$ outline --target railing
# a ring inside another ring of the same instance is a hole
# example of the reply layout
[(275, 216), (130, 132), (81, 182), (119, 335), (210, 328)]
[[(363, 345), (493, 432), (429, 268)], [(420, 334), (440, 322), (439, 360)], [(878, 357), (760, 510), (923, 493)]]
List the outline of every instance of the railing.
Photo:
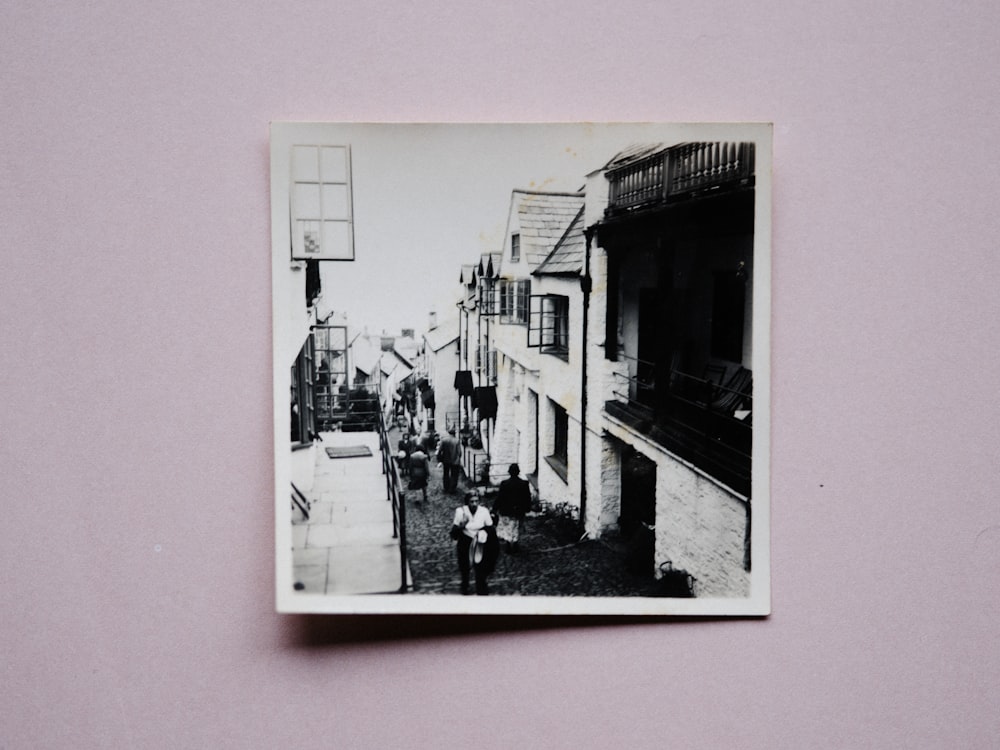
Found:
[(403, 500), (402, 485), (390, 441), (385, 416), (380, 408), (377, 414), (377, 429), (379, 437), (382, 460), (382, 471), (386, 478), (386, 485), (387, 497), (392, 506), (393, 520), (393, 538), (398, 538), (400, 550), (400, 571), (401, 581), (399, 593), (404, 593), (408, 590), (407, 581), (407, 554), (405, 508)]
[(294, 483), (291, 483), (292, 492), (291, 495), (292, 505), (293, 509), (297, 507), (304, 516), (307, 521), (310, 517), (311, 503), (302, 492), (298, 489)]
[(754, 172), (754, 143), (715, 142), (711, 143), (685, 143), (648, 156), (630, 164), (609, 171), (608, 177), (610, 181), (608, 213), (630, 209), (728, 185), (751, 185)]
[[(702, 378), (676, 370), (670, 370), (666, 393), (658, 393), (655, 383), (650, 379), (621, 372), (613, 373), (623, 385), (612, 389), (613, 400), (605, 403), (605, 412), (616, 418), (743, 494), (750, 495), (750, 481), (752, 426), (752, 394), (749, 390), (749, 370), (745, 387), (735, 388), (720, 385), (709, 378)], [(655, 372), (655, 364), (629, 357), (625, 357), (650, 368), (649, 372)], [(744, 414), (742, 419), (736, 416), (737, 406)]]

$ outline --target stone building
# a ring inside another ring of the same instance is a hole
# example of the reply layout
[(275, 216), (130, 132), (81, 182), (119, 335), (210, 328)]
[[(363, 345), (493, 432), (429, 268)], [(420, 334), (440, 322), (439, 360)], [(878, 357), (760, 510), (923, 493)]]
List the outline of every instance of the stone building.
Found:
[(644, 564), (656, 572), (668, 562), (696, 577), (698, 596), (742, 596), (748, 594), (753, 396), (754, 147), (752, 143), (688, 143), (634, 147), (622, 152), (586, 179), (585, 262), (590, 278), (586, 387), (588, 439), (584, 517), (587, 530), (597, 535), (614, 525), (645, 556)]
[(746, 596), (750, 586), (751, 462), (753, 432), (754, 148), (752, 143), (682, 143), (630, 147), (587, 176), (583, 193), (513, 190), (501, 253), (483, 254), (478, 264), (462, 267), (457, 350), (458, 367), (469, 369), (478, 391), (495, 389), (495, 419), (473, 412), (491, 462), (490, 482), (499, 482), (516, 461), (543, 503), (569, 506), (592, 538), (612, 535), (627, 546), (634, 568), (654, 576), (671, 566), (694, 576), (698, 596)]
[(487, 319), (486, 358), (494, 370), (497, 393), (497, 412), (490, 441), (493, 478), (502, 480), (510, 463), (517, 462), (544, 502), (579, 505), (581, 476), (573, 451), (580, 441), (581, 408), (579, 371), (583, 342), (581, 334), (582, 298), (581, 284), (583, 236), (582, 232), (583, 194), (517, 190), (512, 193), (502, 253), (491, 284), (491, 302), (479, 311)]
[(460, 406), (458, 393), (455, 388), (455, 374), (459, 368), (459, 327), (460, 321), (458, 313), (439, 318), (433, 315), (428, 331), (423, 334), (423, 347), (421, 375), (433, 390), (435, 395), (436, 425), (439, 432), (445, 431), (452, 427), (458, 428), (460, 424)]

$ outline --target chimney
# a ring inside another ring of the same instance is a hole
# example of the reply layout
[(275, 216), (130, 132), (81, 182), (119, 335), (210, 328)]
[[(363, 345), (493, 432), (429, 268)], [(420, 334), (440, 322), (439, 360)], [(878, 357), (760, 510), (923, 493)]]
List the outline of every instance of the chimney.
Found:
[(437, 326), (437, 315), (436, 311), (431, 311), (429, 314), (429, 326), (428, 330), (434, 330)]

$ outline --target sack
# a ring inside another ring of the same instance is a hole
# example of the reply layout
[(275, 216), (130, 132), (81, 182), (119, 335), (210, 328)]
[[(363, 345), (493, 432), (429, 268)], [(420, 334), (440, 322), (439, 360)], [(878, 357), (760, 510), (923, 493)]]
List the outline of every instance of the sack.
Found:
[(457, 541), (461, 537), (462, 533), (458, 526), (453, 525), (450, 530), (449, 535), (452, 540)]

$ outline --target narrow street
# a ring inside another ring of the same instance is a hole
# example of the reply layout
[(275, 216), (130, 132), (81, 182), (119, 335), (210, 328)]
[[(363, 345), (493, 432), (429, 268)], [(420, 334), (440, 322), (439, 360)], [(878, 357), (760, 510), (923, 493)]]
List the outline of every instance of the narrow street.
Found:
[[(630, 574), (626, 568), (625, 552), (614, 549), (611, 542), (588, 539), (579, 542), (581, 533), (571, 521), (531, 513), (528, 517), (517, 554), (510, 554), (502, 549), (496, 568), (489, 580), (490, 595), (529, 596), (649, 596), (656, 588), (652, 579)], [(449, 535), (455, 508), (461, 504), (464, 491), (469, 485), (464, 476), (456, 493), (445, 493), (442, 488), (442, 471), (431, 455), (431, 475), (428, 485), (426, 503), (417, 501), (422, 497), (419, 490), (406, 490), (407, 547), (414, 594), (459, 594), (460, 586), (455, 545)], [(395, 446), (400, 436), (394, 428), (390, 433), (391, 444)]]

